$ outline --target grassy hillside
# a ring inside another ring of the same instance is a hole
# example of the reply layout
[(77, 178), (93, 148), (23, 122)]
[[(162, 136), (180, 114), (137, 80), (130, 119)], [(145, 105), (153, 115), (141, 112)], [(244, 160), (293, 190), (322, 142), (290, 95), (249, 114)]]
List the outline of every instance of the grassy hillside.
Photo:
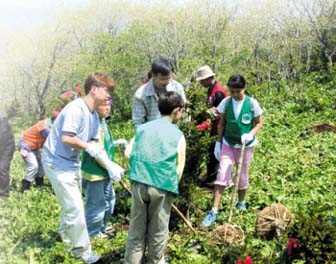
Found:
[[(255, 152), (250, 171), (250, 188), (247, 193), (248, 211), (244, 213), (234, 210), (233, 222), (243, 228), (246, 235), (245, 244), (240, 246), (212, 244), (211, 231), (202, 231), (201, 235), (194, 236), (173, 212), (171, 221), (171, 238), (167, 251), (167, 256), (171, 263), (236, 263), (237, 259), (243, 259), (248, 255), (252, 257), (254, 263), (336, 263), (336, 256), (332, 249), (336, 248), (336, 221), (335, 196), (336, 156), (335, 152), (336, 133), (328, 130), (326, 124), (336, 125), (335, 105), (336, 99), (336, 80), (331, 80), (323, 84), (319, 76), (311, 76), (298, 83), (265, 84), (250, 88), (250, 93), (258, 99), (264, 109), (264, 126), (258, 137), (260, 142)], [(80, 263), (63, 250), (64, 246), (60, 241), (56, 231), (59, 221), (59, 207), (49, 184), (41, 189), (33, 188), (24, 194), (20, 193), (20, 182), (24, 175), (24, 164), (16, 151), (11, 168), (11, 196), (7, 199), (0, 199), (0, 263)], [(123, 255), (127, 233), (130, 199), (126, 192), (116, 183), (118, 198), (113, 223), (118, 230), (109, 240), (98, 239), (93, 241), (93, 246), (96, 251), (104, 256), (104, 263), (119, 263)], [(266, 240), (258, 237), (254, 234), (257, 213), (263, 208), (276, 202), (283, 203), (295, 216), (295, 222), (283, 238)], [(197, 177), (186, 170), (185, 178), (191, 180), (187, 198), (181, 197), (175, 202), (185, 212), (189, 207), (189, 216), (194, 226), (198, 228), (206, 211), (211, 208), (212, 194), (207, 192), (193, 184)], [(217, 225), (226, 223), (229, 215), (229, 191), (225, 191)], [(115, 138), (124, 134), (131, 137), (132, 127), (128, 123), (122, 126), (114, 125)], [(297, 238), (299, 247), (290, 258), (285, 251), (287, 242), (293, 237)], [(23, 128), (17, 122), (13, 124), (17, 137)], [(188, 140), (192, 135), (188, 133), (187, 143), (197, 149), (197, 142)], [(121, 155), (117, 153), (117, 159), (122, 163)], [(324, 123), (323, 127), (313, 127)], [(190, 97), (194, 91), (188, 91)]]

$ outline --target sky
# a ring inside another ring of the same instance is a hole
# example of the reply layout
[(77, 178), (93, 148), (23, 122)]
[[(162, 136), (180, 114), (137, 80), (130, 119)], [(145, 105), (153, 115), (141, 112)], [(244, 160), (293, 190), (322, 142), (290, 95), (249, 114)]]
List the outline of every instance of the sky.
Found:
[(0, 8), (1, 12), (0, 21), (0, 29), (7, 31), (21, 31), (30, 30), (40, 26), (44, 24), (48, 17), (52, 16), (58, 12), (63, 9), (69, 9), (78, 7), (87, 4), (94, 0), (0, 0)]

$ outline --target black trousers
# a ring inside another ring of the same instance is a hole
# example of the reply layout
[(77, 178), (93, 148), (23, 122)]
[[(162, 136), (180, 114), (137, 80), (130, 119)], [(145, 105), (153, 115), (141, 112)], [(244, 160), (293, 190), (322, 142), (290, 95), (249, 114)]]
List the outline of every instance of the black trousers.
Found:
[(208, 148), (207, 167), (207, 178), (203, 181), (206, 182), (211, 182), (215, 180), (216, 180), (218, 170), (219, 166), (219, 163), (214, 154), (214, 150), (216, 142), (214, 142), (210, 144)]

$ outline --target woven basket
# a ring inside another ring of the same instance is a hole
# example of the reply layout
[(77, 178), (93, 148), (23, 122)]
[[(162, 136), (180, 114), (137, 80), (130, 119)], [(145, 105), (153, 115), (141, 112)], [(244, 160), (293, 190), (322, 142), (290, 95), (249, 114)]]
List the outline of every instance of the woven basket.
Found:
[(242, 228), (236, 225), (229, 224), (226, 224), (219, 226), (215, 229), (212, 232), (212, 242), (215, 244), (221, 244), (225, 243), (232, 244), (237, 244), (241, 245), (244, 243), (245, 237), (244, 230), (243, 232)]
[(288, 209), (284, 205), (280, 204), (274, 204), (267, 207), (257, 214), (257, 219), (256, 226), (255, 230), (257, 235), (262, 236), (267, 238), (271, 238), (275, 236), (277, 237), (281, 237), (288, 226), (292, 221), (294, 217)]

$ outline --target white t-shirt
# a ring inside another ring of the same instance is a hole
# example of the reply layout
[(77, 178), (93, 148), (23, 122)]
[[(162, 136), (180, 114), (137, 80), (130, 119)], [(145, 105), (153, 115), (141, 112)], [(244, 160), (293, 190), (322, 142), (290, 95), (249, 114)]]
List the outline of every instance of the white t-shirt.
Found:
[[(234, 114), (236, 119), (239, 117), (243, 104), (245, 97), (244, 98), (244, 99), (240, 101), (236, 101), (233, 97), (232, 100)], [(260, 116), (263, 112), (257, 100), (251, 97), (252, 108), (254, 113), (254, 117), (256, 117)], [(222, 100), (220, 104), (216, 108), (219, 113), (223, 113), (225, 112), (225, 108), (228, 102), (228, 100), (232, 97), (230, 96)], [(252, 147), (256, 145), (258, 142), (256, 136), (254, 140), (249, 146), (248, 144), (248, 147)], [(232, 147), (236, 148), (240, 148), (242, 146), (239, 144), (237, 144)], [(223, 138), (223, 144), (228, 145), (229, 145), (229, 143)]]

